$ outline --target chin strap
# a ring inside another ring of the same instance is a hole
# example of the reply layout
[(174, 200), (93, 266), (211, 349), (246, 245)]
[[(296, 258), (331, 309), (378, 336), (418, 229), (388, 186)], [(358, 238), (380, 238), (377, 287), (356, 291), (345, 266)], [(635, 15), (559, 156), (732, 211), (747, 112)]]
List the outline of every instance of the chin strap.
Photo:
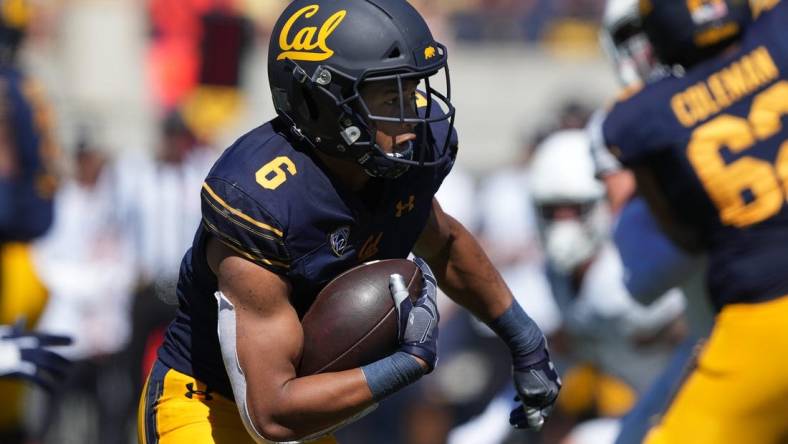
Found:
[(414, 152), (414, 145), (413, 141), (408, 141), (406, 149), (402, 151), (384, 155), (375, 155), (374, 151), (369, 151), (360, 158), (356, 160), (364, 169), (369, 176), (374, 177), (388, 179), (394, 179), (407, 172), (410, 167), (410, 165), (392, 159), (404, 159), (411, 160)]

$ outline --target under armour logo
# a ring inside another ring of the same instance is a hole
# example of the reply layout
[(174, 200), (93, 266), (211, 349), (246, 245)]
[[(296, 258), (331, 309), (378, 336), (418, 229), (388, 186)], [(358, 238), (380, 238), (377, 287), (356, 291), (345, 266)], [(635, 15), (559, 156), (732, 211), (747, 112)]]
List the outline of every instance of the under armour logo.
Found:
[(415, 195), (410, 195), (406, 204), (400, 201), (396, 204), (396, 216), (397, 218), (401, 217), (403, 213), (409, 212), (413, 210), (415, 203)]
[(196, 396), (199, 399), (208, 400), (212, 400), (213, 398), (210, 393), (210, 389), (209, 391), (206, 387), (206, 390), (194, 390), (194, 383), (186, 383), (186, 387), (188, 391), (184, 394), (187, 398), (192, 399)]

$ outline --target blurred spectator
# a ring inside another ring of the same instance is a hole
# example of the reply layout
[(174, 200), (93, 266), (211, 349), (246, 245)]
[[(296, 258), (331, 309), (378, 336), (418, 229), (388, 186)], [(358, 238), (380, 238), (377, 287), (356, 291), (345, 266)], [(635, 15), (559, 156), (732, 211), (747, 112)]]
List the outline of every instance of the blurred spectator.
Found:
[[(45, 406), (44, 427), (53, 427), (49, 432), (55, 436), (80, 436), (83, 442), (119, 443), (127, 442), (130, 431), (129, 413), (126, 407), (135, 399), (127, 378), (118, 378), (128, 363), (120, 359), (130, 337), (130, 305), (134, 282), (133, 258), (128, 234), (115, 217), (115, 204), (107, 177), (103, 172), (106, 160), (101, 152), (85, 138), (75, 152), (75, 169), (73, 177), (65, 181), (57, 195), (54, 224), (51, 231), (34, 246), (37, 269), (50, 292), (50, 298), (40, 322), (42, 329), (74, 337), (74, 343), (62, 352), (76, 363), (59, 384), (61, 391), (53, 401)], [(84, 411), (75, 412), (62, 406), (64, 400), (83, 398), (98, 419), (93, 428), (80, 430), (73, 427), (75, 415), (85, 415)]]
[(115, 204), (107, 178), (102, 174), (106, 160), (103, 154), (84, 141), (75, 153), (75, 176), (65, 181), (58, 192), (55, 210), (55, 223), (49, 233), (34, 246), (37, 269), (50, 292), (50, 301), (40, 322), (49, 330), (72, 335), (75, 339), (74, 344), (64, 351), (69, 357), (76, 360), (116, 353), (126, 345), (130, 331), (128, 308), (133, 282), (133, 261), (128, 236), (115, 218)]
[(454, 30), (451, 26), (448, 13), (449, 9), (457, 6), (453, 6), (444, 1), (426, 0), (411, 0), (410, 2), (420, 13), (427, 23), (436, 41), (442, 42), (445, 46), (451, 46), (454, 39)]
[(140, 393), (142, 381), (155, 357), (155, 351), (162, 339), (164, 329), (174, 316), (177, 303), (174, 299), (181, 259), (191, 244), (193, 234), (201, 219), (199, 194), (203, 181), (217, 155), (210, 147), (201, 144), (179, 114), (171, 113), (161, 122), (161, 137), (155, 158), (127, 156), (119, 159), (113, 166), (115, 189), (115, 204), (119, 215), (132, 239), (132, 255), (135, 259), (135, 278), (137, 290), (132, 305), (132, 341), (129, 349), (134, 393)]
[(117, 194), (117, 208), (132, 233), (140, 280), (145, 284), (152, 283), (160, 286), (174, 283), (183, 254), (191, 243), (193, 232), (200, 220), (199, 192), (204, 178), (217, 155), (211, 147), (202, 144), (177, 112), (172, 112), (161, 123), (160, 142), (154, 157), (129, 155), (120, 158), (113, 166), (113, 171)]
[(200, 45), (202, 29), (200, 16), (216, 6), (228, 10), (234, 2), (233, 0), (149, 0), (148, 4), (151, 23), (151, 36), (152, 40), (149, 54), (152, 86), (157, 98), (164, 109), (171, 109), (178, 105), (197, 84), (200, 70)]
[(267, 41), (276, 20), (289, 2), (288, 0), (239, 0), (240, 5), (240, 9), (244, 15), (254, 21), (258, 35), (261, 37), (261, 40)]
[[(471, 2), (467, 2), (463, 8), (454, 8), (453, 21), (458, 40), (524, 40), (526, 36), (534, 40), (539, 37), (543, 25), (549, 14), (550, 3), (542, 0), (528, 0), (524, 1), (510, 0), (476, 0)], [(525, 30), (526, 26), (532, 30)]]
[(202, 140), (210, 140), (229, 122), (236, 118), (241, 110), (242, 98), (240, 93), (241, 69), (253, 35), (251, 22), (240, 13), (240, 0), (150, 0), (150, 15), (152, 30), (149, 65), (152, 83), (161, 107), (168, 112), (179, 108), (185, 120)]
[(470, 0), (456, 3), (445, 7), (450, 17), (458, 40), (528, 41), (537, 42), (546, 38), (551, 40), (573, 45), (578, 43), (586, 47), (593, 47), (596, 41), (595, 35), (596, 23), (601, 13), (605, 1), (597, 0), (571, 1), (565, 0), (554, 2), (544, 0)]
[(583, 18), (581, 19), (596, 20), (601, 16), (605, 2), (597, 0), (559, 0), (555, 2), (556, 14), (562, 17)]

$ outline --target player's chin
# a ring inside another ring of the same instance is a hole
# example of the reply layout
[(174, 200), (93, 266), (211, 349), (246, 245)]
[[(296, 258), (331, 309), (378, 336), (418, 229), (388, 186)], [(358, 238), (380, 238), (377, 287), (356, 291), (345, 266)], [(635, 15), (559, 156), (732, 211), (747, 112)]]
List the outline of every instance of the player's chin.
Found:
[(416, 138), (415, 135), (408, 134), (403, 137), (398, 137), (395, 142), (392, 146), (387, 152), (394, 155), (394, 157), (411, 159), (413, 151), (413, 145)]
[(401, 144), (397, 144), (393, 150), (394, 157), (410, 159), (412, 157), (413, 147), (413, 143), (409, 141), (410, 142), (405, 142)]

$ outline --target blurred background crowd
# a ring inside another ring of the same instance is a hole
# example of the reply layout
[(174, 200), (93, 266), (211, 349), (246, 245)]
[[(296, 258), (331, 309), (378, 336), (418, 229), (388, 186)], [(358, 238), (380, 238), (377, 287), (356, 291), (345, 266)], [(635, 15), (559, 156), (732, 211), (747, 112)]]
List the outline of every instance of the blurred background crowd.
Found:
[[(29, 82), (44, 160), (39, 169), (54, 181), (52, 226), (24, 239), (1, 239), (2, 265), (0, 324), (11, 324), (22, 316), (29, 328), (73, 336), (74, 344), (58, 349), (74, 363), (52, 393), (19, 382), (0, 381), (0, 443), (136, 443), (135, 421), (138, 395), (166, 325), (174, 314), (178, 266), (200, 220), (199, 190), (210, 165), (234, 138), (274, 116), (267, 84), (265, 57), (270, 28), (287, 1), (279, 0), (1, 0), (6, 21), (11, 3), (22, 10), (25, 35), (13, 62)], [(337, 434), (340, 442), (391, 444), (542, 442), (607, 443), (615, 434), (617, 419), (627, 412), (667, 362), (673, 348), (686, 337), (681, 294), (668, 294), (650, 309), (634, 306), (623, 286), (623, 272), (610, 240), (615, 214), (604, 202), (604, 191), (593, 175), (585, 127), (592, 112), (614, 98), (618, 87), (615, 71), (600, 49), (598, 36), (604, 0), (413, 0), (439, 41), (447, 43), (460, 142), (459, 162), (437, 195), (444, 208), (477, 234), (522, 305), (546, 333), (565, 383), (553, 418), (541, 433), (511, 432), (508, 423), (510, 372), (508, 350), (485, 327), (443, 298), (440, 365), (436, 372), (382, 404), (376, 412)], [(593, 215), (596, 232), (586, 245), (552, 246), (557, 255), (589, 249), (581, 268), (569, 259), (565, 267), (547, 266), (545, 220)], [(549, 188), (579, 183), (573, 205), (551, 206)], [(540, 183), (536, 175), (553, 172)]]

